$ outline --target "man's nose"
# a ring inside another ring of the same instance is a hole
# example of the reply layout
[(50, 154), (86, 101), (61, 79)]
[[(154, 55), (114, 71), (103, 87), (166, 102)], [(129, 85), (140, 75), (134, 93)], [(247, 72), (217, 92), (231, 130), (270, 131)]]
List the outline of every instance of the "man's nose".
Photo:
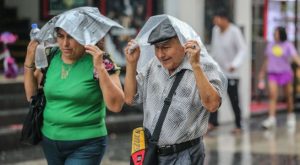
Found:
[(158, 57), (159, 58), (160, 58), (164, 57), (164, 53), (163, 53), (162, 49), (158, 49), (160, 48), (156, 49), (156, 53)]

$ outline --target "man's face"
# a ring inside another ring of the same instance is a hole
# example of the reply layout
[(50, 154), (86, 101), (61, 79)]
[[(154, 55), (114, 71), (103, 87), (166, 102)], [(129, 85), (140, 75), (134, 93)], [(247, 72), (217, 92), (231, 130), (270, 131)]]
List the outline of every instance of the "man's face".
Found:
[(85, 47), (80, 44), (71, 36), (62, 29), (58, 29), (57, 32), (57, 40), (59, 47), (61, 50), (63, 55), (67, 57), (74, 58), (75, 56), (75, 58), (81, 55), (85, 52)]
[(155, 54), (158, 59), (164, 68), (166, 68), (171, 73), (180, 65), (185, 55), (184, 50), (177, 37), (174, 37), (166, 42), (162, 43), (155, 44)]
[(213, 19), (213, 24), (219, 27), (223, 26), (222, 25), (222, 18), (218, 16), (214, 16)]

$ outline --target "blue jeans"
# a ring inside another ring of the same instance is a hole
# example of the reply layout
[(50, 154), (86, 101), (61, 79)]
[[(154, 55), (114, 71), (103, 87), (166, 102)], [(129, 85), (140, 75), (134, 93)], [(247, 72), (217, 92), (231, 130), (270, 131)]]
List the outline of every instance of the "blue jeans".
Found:
[(107, 143), (107, 136), (95, 138), (83, 140), (66, 141), (56, 140), (52, 140), (44, 136), (42, 141), (41, 144), (46, 158), (48, 163), (48, 165), (99, 165), (104, 154)]

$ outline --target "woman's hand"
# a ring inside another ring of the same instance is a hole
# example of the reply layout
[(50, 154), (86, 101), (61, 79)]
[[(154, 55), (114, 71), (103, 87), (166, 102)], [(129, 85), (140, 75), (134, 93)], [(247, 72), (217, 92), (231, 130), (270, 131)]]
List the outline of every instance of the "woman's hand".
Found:
[(127, 46), (125, 47), (124, 51), (126, 58), (127, 63), (132, 64), (137, 64), (140, 54), (140, 47), (139, 47), (137, 42), (134, 40), (130, 40), (132, 41), (129, 41)]
[(93, 60), (94, 68), (98, 71), (102, 70), (100, 69), (105, 69), (105, 65), (103, 63), (103, 56), (105, 52), (101, 50), (101, 49), (94, 45), (86, 45), (85, 48), (87, 53), (91, 54), (93, 56)]
[(28, 66), (32, 66), (34, 65), (35, 55), (36, 49), (39, 43), (37, 41), (33, 40), (31, 41), (30, 41), (27, 47), (27, 51), (25, 60), (24, 65)]
[(189, 60), (191, 65), (193, 66), (195, 65), (199, 65), (200, 59), (200, 50), (201, 50), (199, 45), (198, 45), (197, 41), (194, 40), (190, 40), (188, 41), (184, 44), (185, 54), (188, 55)]

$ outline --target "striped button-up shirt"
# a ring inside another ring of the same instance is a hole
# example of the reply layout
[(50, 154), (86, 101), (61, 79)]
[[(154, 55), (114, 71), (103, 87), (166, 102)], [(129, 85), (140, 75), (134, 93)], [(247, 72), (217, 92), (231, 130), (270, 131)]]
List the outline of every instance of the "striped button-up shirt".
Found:
[[(145, 67), (138, 72), (137, 79), (137, 93), (134, 99), (134, 104), (143, 104), (144, 117), (143, 126), (147, 128), (152, 134), (163, 107), (165, 98), (166, 98), (173, 84), (177, 73), (183, 69), (187, 69), (178, 87), (173, 96), (172, 101), (163, 124), (158, 143), (158, 145), (167, 145), (179, 143), (191, 140), (204, 135), (207, 129), (209, 113), (202, 105), (192, 68), (186, 56), (180, 66), (176, 69), (172, 75), (169, 75), (168, 71), (162, 66), (155, 56)], [(226, 79), (216, 63), (208, 54), (201, 54), (200, 60), (201, 66), (211, 84), (215, 87), (221, 97), (226, 90)]]

